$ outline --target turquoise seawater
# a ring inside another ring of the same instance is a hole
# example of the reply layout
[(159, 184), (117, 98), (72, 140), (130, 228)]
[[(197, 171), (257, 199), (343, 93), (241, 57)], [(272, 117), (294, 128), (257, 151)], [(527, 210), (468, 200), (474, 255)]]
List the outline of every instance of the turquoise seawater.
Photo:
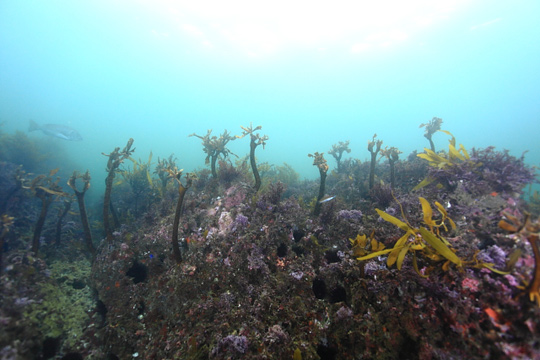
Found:
[[(528, 149), (527, 163), (539, 165), (540, 95), (540, 3), (536, 1), (443, 1), (434, 3), (422, 1), (388, 1), (361, 6), (353, 2), (227, 2), (201, 1), (196, 3), (169, 1), (2, 1), (0, 5), (0, 119), (3, 132), (27, 131), (30, 118), (40, 124), (60, 124), (72, 127), (82, 135), (84, 141), (70, 142), (54, 138), (46, 140), (66, 151), (73, 163), (59, 163), (67, 172), (90, 169), (94, 189), (102, 187), (107, 157), (102, 156), (134, 137), (135, 157), (145, 161), (151, 151), (155, 160), (174, 154), (180, 167), (189, 170), (205, 167), (201, 141), (189, 134), (204, 135), (209, 128), (217, 136), (226, 129), (240, 136), (241, 126), (262, 125), (261, 133), (270, 136), (265, 149), (257, 149), (258, 161), (280, 165), (286, 161), (304, 177), (315, 178), (319, 175), (307, 153), (327, 152), (336, 142), (350, 140), (351, 153), (344, 156), (368, 159), (367, 143), (375, 132), (385, 145), (399, 147), (404, 158), (412, 151), (422, 152), (428, 144), (419, 125), (439, 116), (444, 121), (442, 128), (451, 132), (467, 149), (492, 145), (518, 156)], [(231, 151), (243, 158), (249, 151), (248, 138), (230, 142)], [(434, 138), (437, 149), (447, 148), (448, 137), (440, 132)], [(47, 137), (39, 131), (28, 134), (32, 138)], [(327, 155), (331, 169), (335, 161)]]

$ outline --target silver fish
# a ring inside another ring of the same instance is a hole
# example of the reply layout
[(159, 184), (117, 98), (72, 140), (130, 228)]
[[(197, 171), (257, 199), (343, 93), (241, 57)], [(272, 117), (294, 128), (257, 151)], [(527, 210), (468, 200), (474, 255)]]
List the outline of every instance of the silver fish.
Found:
[(34, 120), (30, 120), (29, 128), (29, 132), (33, 131), (40, 130), (45, 134), (51, 136), (71, 141), (79, 141), (83, 140), (82, 136), (74, 129), (67, 126), (55, 124), (49, 124), (39, 125)]
[(318, 202), (322, 204), (323, 203), (333, 200), (336, 196), (328, 196), (328, 195), (324, 197)]

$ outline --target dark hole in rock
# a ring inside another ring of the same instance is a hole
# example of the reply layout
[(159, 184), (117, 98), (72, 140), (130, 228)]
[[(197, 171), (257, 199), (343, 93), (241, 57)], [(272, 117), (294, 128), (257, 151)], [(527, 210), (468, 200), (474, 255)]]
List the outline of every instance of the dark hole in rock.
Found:
[(62, 360), (83, 360), (84, 358), (81, 353), (73, 352), (72, 353), (68, 353), (64, 355), (61, 359)]
[(120, 358), (114, 354), (110, 353), (107, 356), (106, 360), (120, 360)]
[(101, 300), (97, 300), (95, 310), (101, 317), (102, 318), (102, 322), (104, 323), (106, 319), (106, 315), (108, 311), (106, 306)]
[(282, 243), (281, 243), (279, 247), (277, 249), (277, 256), (280, 257), (285, 257), (287, 254), (288, 249), (286, 244)]
[(42, 351), (43, 359), (48, 359), (53, 358), (56, 354), (60, 346), (60, 339), (58, 338), (51, 338), (47, 337), (43, 342), (42, 347)]
[(138, 262), (134, 262), (134, 263), (126, 273), (126, 275), (133, 278), (133, 282), (136, 284), (145, 281), (148, 275), (148, 271), (147, 266)]
[(299, 257), (304, 255), (305, 253), (305, 251), (303, 247), (299, 246), (293, 246), (292, 248), (293, 252), (295, 252), (298, 257), (299, 255)]
[(482, 250), (486, 249), (491, 246), (496, 244), (496, 242), (491, 238), (491, 234), (488, 235), (483, 233), (479, 233), (477, 237), (481, 239), (481, 243), (478, 246), (479, 249)]
[(139, 304), (138, 311), (138, 315), (143, 315), (145, 311), (145, 305), (143, 301), (140, 301)]
[(331, 303), (346, 302), (347, 296), (346, 291), (343, 287), (339, 286), (335, 287), (330, 293), (330, 299), (329, 299)]
[(336, 263), (341, 262), (341, 258), (338, 255), (338, 251), (336, 250), (328, 250), (325, 254), (325, 259), (326, 259), (328, 263)]
[(418, 355), (419, 349), (418, 343), (410, 337), (406, 336), (402, 342), (399, 351), (399, 358), (405, 360), (413, 360), (418, 359)]
[(0, 251), (4, 251), (2, 252), (7, 253), (10, 249), (9, 242), (5, 241), (7, 242), (4, 242), (3, 247), (0, 248)]
[(313, 280), (312, 286), (313, 292), (316, 298), (319, 299), (324, 299), (326, 295), (326, 285), (324, 281), (317, 278)]
[(319, 344), (317, 348), (317, 353), (319, 356), (321, 360), (336, 360), (337, 350), (327, 345), (323, 344)]
[(292, 235), (293, 235), (293, 239), (298, 242), (299, 241), (304, 237), (305, 233), (303, 230), (299, 229), (294, 229)]
[(287, 329), (292, 325), (288, 322), (284, 322), (283, 324), (282, 322), (282, 327), (285, 329)]
[(86, 287), (86, 283), (84, 281), (76, 279), (76, 280), (73, 281), (72, 286), (73, 288), (78, 290), (82, 289)]
[(479, 324), (480, 329), (486, 332), (487, 333), (492, 325), (493, 324), (487, 321), (481, 321), (477, 324)]

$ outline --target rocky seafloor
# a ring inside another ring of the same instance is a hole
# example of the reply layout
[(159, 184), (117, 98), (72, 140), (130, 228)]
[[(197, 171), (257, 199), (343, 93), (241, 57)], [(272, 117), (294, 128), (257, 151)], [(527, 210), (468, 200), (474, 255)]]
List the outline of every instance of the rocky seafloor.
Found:
[[(536, 270), (533, 250), (524, 237), (501, 229), (497, 224), (508, 214), (522, 219), (531, 206), (522, 199), (521, 191), (533, 179), (519, 160), (492, 152), (484, 155), (483, 168), (473, 175), (455, 170), (453, 186), (438, 187), (434, 185), (412, 192), (408, 183), (418, 183), (427, 173), (420, 160), (411, 158), (397, 167), (398, 185), (392, 193), (385, 184), (365, 191), (367, 176), (355, 171), (329, 174), (327, 192), (337, 197), (321, 204), (321, 214), (313, 215), (313, 200), (319, 185), (316, 180), (287, 184), (269, 181), (258, 193), (253, 190), (249, 172), (235, 171), (231, 164), (221, 164), (220, 177), (215, 180), (202, 170), (197, 183), (187, 192), (180, 221), (182, 260), (179, 264), (172, 256), (171, 239), (176, 189), (171, 183), (166, 193), (135, 214), (124, 211), (124, 224), (114, 230), (112, 241), (101, 240), (94, 260), (86, 253), (80, 229), (72, 231), (60, 248), (44, 241), (37, 256), (30, 251), (25, 228), (10, 233), (2, 261), (0, 319), (0, 359), (411, 359), (540, 359), (540, 308), (522, 288)], [(391, 249), (405, 231), (383, 219), (375, 211), (376, 207), (417, 228), (427, 221), (418, 197), (443, 204), (457, 229), (441, 233), (464, 264), (460, 266), (435, 256), (423, 256), (419, 249), (416, 269), (411, 252), (404, 257), (401, 269), (387, 264), (387, 254), (359, 262), (351, 244), (358, 235), (366, 235)], [(504, 175), (495, 165), (515, 162), (526, 180), (512, 177), (517, 171)], [(129, 190), (117, 190), (116, 201), (128, 209)], [(511, 268), (507, 268), (512, 252), (520, 248), (521, 255)], [(499, 274), (477, 264), (483, 262), (508, 273)], [(378, 177), (384, 178), (389, 168), (380, 165)], [(30, 220), (37, 212), (28, 210)]]

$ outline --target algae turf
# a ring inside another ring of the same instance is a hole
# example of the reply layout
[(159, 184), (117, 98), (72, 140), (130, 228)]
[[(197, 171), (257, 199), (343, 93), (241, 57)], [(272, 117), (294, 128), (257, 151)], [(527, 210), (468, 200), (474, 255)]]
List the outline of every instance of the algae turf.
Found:
[[(71, 352), (90, 360), (110, 358), (177, 359), (358, 359), (506, 358), (539, 357), (538, 326), (534, 321), (540, 314), (540, 308), (524, 296), (518, 297), (535, 266), (533, 252), (519, 236), (506, 234), (497, 226), (503, 209), (506, 219), (519, 218), (524, 205), (518, 192), (531, 180), (531, 171), (519, 160), (487, 151), (471, 152), (470, 159), (436, 169), (417, 156), (376, 165), (374, 175), (378, 182), (370, 189), (369, 162), (343, 160), (340, 171), (329, 172), (321, 152), (319, 166), (327, 182), (322, 191), (319, 181), (298, 182), (293, 173), (261, 165), (262, 187), (256, 192), (247, 163), (218, 162), (217, 177), (211, 177), (208, 170), (199, 171), (176, 214), (172, 213), (179, 194), (166, 176), (147, 210), (140, 218), (123, 199), (130, 196), (125, 187), (116, 186), (113, 210), (119, 210), (118, 225), (110, 223), (107, 240), (100, 243), (92, 262), (67, 260), (80, 258), (80, 238), (74, 225), (60, 248), (47, 244), (48, 232), (45, 224), (40, 255), (49, 260), (50, 266), (24, 248), (31, 226), (14, 226), (8, 238), (2, 277), (1, 336), (1, 355), (15, 352), (20, 358), (59, 357)], [(417, 192), (409, 191), (429, 173), (448, 179), (439, 186), (425, 186)], [(492, 169), (504, 169), (511, 162), (515, 171), (504, 175), (513, 185), (500, 187)], [(514, 270), (504, 276), (479, 268), (480, 263), (498, 270)], [(182, 262), (174, 258), (172, 237), (181, 247)], [(395, 189), (382, 183), (394, 171)], [(274, 182), (268, 179), (291, 178), (295, 183)], [(389, 251), (391, 262), (377, 256)], [(172, 159), (160, 167), (176, 168)], [(483, 157), (482, 166), (467, 166)], [(514, 254), (516, 247), (523, 254), (519, 260)], [(316, 216), (312, 210), (317, 203), (320, 211)]]
[(19, 359), (30, 359), (67, 352), (84, 350), (86, 341), (84, 337), (84, 333), (90, 321), (90, 312), (94, 306), (91, 290), (87, 285), (90, 266), (87, 261), (67, 262), (55, 262), (49, 267), (41, 260), (33, 257), (27, 253), (19, 252), (8, 257), (6, 271), (1, 278), (1, 282), (3, 298), (0, 316), (3, 324), (0, 339), (0, 345), (2, 349), (8, 349)]
[[(530, 252), (516, 265), (517, 273), (503, 276), (479, 269), (433, 267), (427, 280), (417, 275), (411, 259), (405, 257), (400, 270), (388, 268), (385, 259), (374, 258), (364, 262), (357, 261), (348, 239), (360, 229), (376, 229), (375, 236), (388, 246), (403, 234), (394, 224), (376, 220), (374, 209), (364, 208), (354, 217), (336, 210), (342, 205), (326, 204), (319, 218), (310, 219), (310, 208), (301, 206), (295, 198), (279, 199), (284, 190), (275, 186), (238, 204), (239, 191), (249, 191), (249, 187), (236, 186), (235, 191), (222, 188), (223, 197), (211, 199), (188, 195), (180, 233), (190, 244), (182, 263), (177, 265), (171, 254), (170, 238), (172, 215), (134, 229), (120, 231), (111, 246), (101, 246), (93, 266), (92, 281), (107, 311), (106, 326), (98, 330), (98, 337), (110, 340), (103, 351), (125, 359), (135, 354), (142, 358), (231, 359), (291, 358), (300, 352), (303, 359), (340, 359), (371, 358), (375, 359), (414, 358), (508, 358), (517, 352), (535, 357), (540, 351), (535, 341), (539, 330), (532, 320), (540, 314), (540, 310), (523, 297), (517, 300), (519, 277), (531, 270)], [(452, 215), (458, 221), (455, 232), (447, 239), (462, 258), (470, 258), (478, 249), (480, 242), (470, 231), (460, 231), (462, 217)], [(410, 219), (441, 225), (442, 215), (426, 216), (426, 205), (418, 204), (418, 197), (401, 195), (400, 200)], [(505, 244), (505, 250), (494, 251), (492, 246), (481, 252), (483, 261), (503, 266), (509, 249)], [(511, 240), (497, 231), (496, 224), (486, 229), (493, 232), (494, 241), (502, 245)], [(147, 274), (141, 281), (134, 281), (132, 270), (135, 264)], [(419, 269), (429, 268), (431, 259), (420, 259), (417, 264)]]

